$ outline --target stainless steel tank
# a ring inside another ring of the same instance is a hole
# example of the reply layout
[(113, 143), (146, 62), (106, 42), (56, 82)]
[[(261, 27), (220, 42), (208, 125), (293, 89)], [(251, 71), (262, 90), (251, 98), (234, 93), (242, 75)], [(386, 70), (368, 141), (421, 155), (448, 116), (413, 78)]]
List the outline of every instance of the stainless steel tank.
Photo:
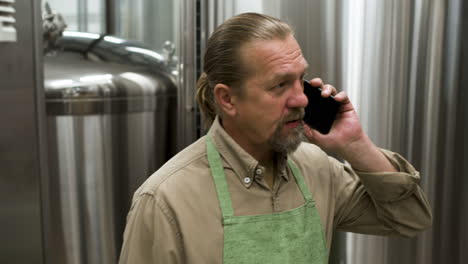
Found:
[(125, 220), (133, 193), (140, 184), (172, 155), (176, 108), (176, 88), (166, 54), (153, 51), (142, 46), (116, 37), (77, 32), (65, 32), (59, 44), (62, 50), (45, 57), (45, 85), (48, 126), (49, 176), (47, 189), (46, 230), (48, 256), (47, 263), (73, 264), (116, 263), (121, 244)]

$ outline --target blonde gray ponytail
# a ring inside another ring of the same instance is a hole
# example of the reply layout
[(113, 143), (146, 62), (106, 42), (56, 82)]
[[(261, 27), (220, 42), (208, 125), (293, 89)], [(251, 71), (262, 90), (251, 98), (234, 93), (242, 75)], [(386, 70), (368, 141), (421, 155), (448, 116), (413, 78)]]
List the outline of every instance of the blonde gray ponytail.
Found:
[(208, 77), (204, 71), (198, 80), (197, 84), (196, 99), (199, 107), (201, 111), (204, 125), (206, 130), (210, 127), (215, 118), (217, 113), (216, 106), (213, 94), (213, 87), (210, 87)]

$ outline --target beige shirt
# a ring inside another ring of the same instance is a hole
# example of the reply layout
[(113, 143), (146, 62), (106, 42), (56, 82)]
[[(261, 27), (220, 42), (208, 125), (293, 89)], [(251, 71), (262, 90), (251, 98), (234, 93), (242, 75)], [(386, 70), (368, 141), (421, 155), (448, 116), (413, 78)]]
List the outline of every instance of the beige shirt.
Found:
[[(288, 210), (302, 206), (304, 199), (292, 173), (286, 163), (286, 159), (290, 158), (297, 164), (314, 199), (320, 216), (329, 249), (334, 229), (371, 234), (412, 236), (431, 224), (431, 209), (422, 191), (418, 186), (419, 174), (411, 165), (398, 154), (382, 150), (385, 155), (400, 172), (394, 173), (359, 173), (328, 156), (314, 144), (302, 143), (296, 151), (287, 157), (277, 157), (277, 173), (274, 186), (270, 188), (263, 178), (265, 170), (255, 159), (241, 148), (224, 130), (216, 119), (209, 132), (217, 149), (221, 154), (235, 215), (269, 214)], [(204, 136), (197, 141), (176, 155), (151, 176), (135, 193), (132, 206), (128, 215), (120, 259), (120, 264), (173, 263), (222, 263), (223, 255), (223, 234), (222, 217), (213, 180), (208, 163)]]

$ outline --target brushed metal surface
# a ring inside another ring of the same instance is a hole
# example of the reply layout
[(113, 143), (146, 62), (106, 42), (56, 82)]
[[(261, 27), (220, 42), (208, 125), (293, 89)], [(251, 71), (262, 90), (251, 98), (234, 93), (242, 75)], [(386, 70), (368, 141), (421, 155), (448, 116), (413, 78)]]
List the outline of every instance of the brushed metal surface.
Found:
[(48, 257), (50, 263), (115, 263), (120, 247), (123, 228), (133, 193), (150, 174), (166, 161), (167, 134), (164, 123), (167, 119), (167, 112), (159, 111), (158, 113), (148, 112), (121, 114), (82, 115), (78, 116), (49, 116), (48, 126), (49, 134), (49, 159), (57, 163), (49, 165), (52, 196), (51, 204), (52, 234), (54, 238), (50, 246), (54, 249)]
[(178, 26), (179, 33), (183, 36), (176, 44), (180, 55), (179, 64), (178, 86), (179, 88), (177, 98), (178, 102), (177, 131), (177, 149), (181, 150), (192, 143), (197, 139), (196, 111), (195, 92), (195, 87), (197, 80), (197, 58), (196, 47), (197, 43), (196, 32), (197, 28), (196, 17), (196, 6), (195, 1), (178, 1), (177, 10), (180, 15), (180, 20)]
[(116, 263), (122, 240), (126, 217), (134, 191), (174, 153), (173, 139), (176, 109), (176, 89), (169, 69), (164, 68), (164, 62), (159, 53), (146, 49), (137, 43), (127, 41), (116, 37), (78, 32), (66, 32), (60, 43), (63, 49), (45, 58), (45, 92), (47, 115), (49, 172), (47, 185), (48, 193), (47, 209), (44, 213), (48, 220), (45, 224), (47, 243), (46, 257), (47, 263), (96, 264)]
[[(197, 73), (198, 69), (199, 54), (197, 54), (197, 45), (200, 44), (197, 38), (197, 4), (203, 5), (201, 1), (187, 1), (177, 0), (173, 1), (157, 0), (152, 1), (138, 0), (116, 0), (117, 13), (120, 18), (116, 22), (116, 33), (119, 35), (129, 39), (136, 39), (148, 44), (154, 49), (160, 49), (163, 43), (168, 40), (172, 41), (175, 45), (176, 56), (178, 59), (177, 69), (174, 69), (178, 89), (177, 94), (177, 135), (176, 139), (177, 149), (181, 150), (196, 140), (198, 136), (196, 103), (194, 98), (195, 92), (194, 88), (198, 77)], [(222, 1), (217, 1), (221, 5), (223, 5)], [(205, 38), (202, 34), (199, 38)]]
[(47, 102), (47, 114), (52, 115), (72, 115), (139, 112), (161, 110), (165, 110), (164, 105), (158, 106), (164, 102), (164, 97), (173, 96), (169, 88), (158, 80), (158, 75), (144, 68), (138, 69), (133, 66), (104, 62), (95, 62), (84, 58), (80, 54), (66, 53), (59, 56), (51, 56), (45, 58), (46, 67), (45, 72), (45, 83)]

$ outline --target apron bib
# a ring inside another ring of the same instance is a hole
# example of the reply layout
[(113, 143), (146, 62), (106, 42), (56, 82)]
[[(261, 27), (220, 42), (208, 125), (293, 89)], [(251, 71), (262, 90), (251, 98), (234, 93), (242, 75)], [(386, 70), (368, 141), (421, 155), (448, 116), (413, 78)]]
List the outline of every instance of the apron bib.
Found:
[(231, 200), (220, 155), (208, 135), (206, 141), (209, 164), (215, 184), (223, 217), (224, 241), (224, 264), (261, 264), (265, 263), (272, 264), (324, 264), (328, 262), (327, 250), (322, 227), (312, 196), (305, 183), (299, 170), (292, 161), (288, 159), (288, 164), (305, 199), (305, 204), (298, 208), (283, 212), (263, 215), (243, 216), (234, 216)]

